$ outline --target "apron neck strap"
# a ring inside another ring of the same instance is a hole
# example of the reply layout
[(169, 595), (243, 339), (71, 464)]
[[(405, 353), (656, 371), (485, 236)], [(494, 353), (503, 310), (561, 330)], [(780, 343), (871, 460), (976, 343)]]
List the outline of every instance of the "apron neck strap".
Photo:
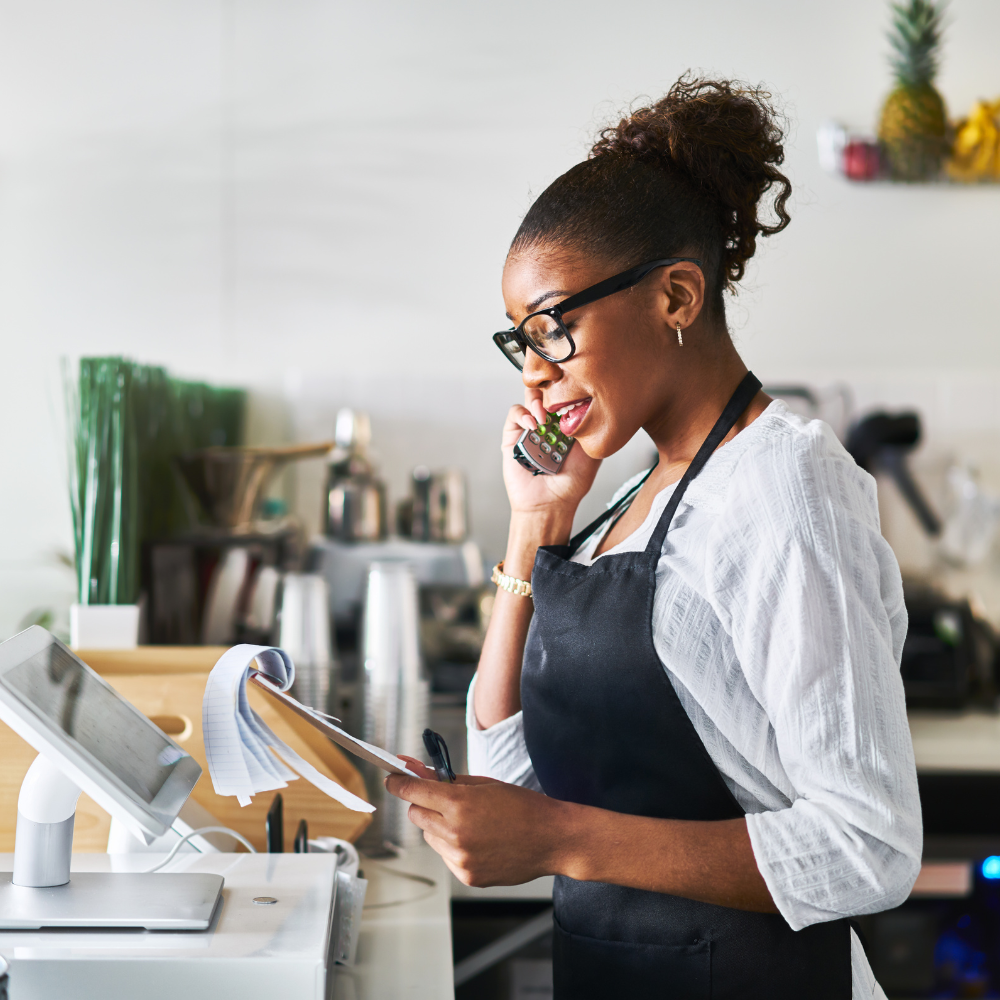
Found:
[[(647, 551), (659, 553), (674, 513), (688, 485), (698, 474), (712, 454), (725, 438), (761, 387), (761, 382), (749, 371), (725, 407), (722, 414), (677, 485), (647, 547)], [(572, 538), (567, 547), (566, 559), (571, 558), (585, 541), (610, 519), (616, 516), (634, 497), (655, 469), (655, 464), (643, 478), (614, 504)]]
[(709, 459), (726, 437), (761, 388), (761, 383), (752, 372), (748, 371), (724, 409), (720, 416), (676, 486), (647, 545), (646, 552), (658, 558), (674, 514), (689, 484), (702, 470)]
[(630, 502), (655, 469), (655, 465), (625, 494), (621, 498), (572, 538), (568, 545), (567, 559), (571, 558), (585, 541), (589, 538), (603, 525), (622, 510), (623, 506)]

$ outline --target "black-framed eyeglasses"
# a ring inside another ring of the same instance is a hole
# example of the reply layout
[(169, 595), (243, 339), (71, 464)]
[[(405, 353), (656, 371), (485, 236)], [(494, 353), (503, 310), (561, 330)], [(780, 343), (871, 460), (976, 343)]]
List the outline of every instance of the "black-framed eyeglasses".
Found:
[(701, 267), (701, 259), (676, 257), (648, 262), (601, 281), (567, 298), (555, 305), (530, 314), (517, 327), (495, 333), (492, 338), (504, 355), (519, 371), (523, 371), (527, 349), (531, 349), (542, 358), (553, 363), (562, 363), (572, 358), (576, 351), (576, 346), (562, 318), (566, 313), (636, 285), (654, 269), (682, 262), (691, 262)]

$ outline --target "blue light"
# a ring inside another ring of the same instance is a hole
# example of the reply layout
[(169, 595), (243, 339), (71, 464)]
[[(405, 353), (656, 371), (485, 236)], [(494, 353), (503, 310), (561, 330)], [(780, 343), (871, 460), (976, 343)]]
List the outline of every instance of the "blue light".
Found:
[(984, 878), (993, 880), (1000, 879), (1000, 856), (990, 856), (984, 860), (981, 867), (981, 871)]

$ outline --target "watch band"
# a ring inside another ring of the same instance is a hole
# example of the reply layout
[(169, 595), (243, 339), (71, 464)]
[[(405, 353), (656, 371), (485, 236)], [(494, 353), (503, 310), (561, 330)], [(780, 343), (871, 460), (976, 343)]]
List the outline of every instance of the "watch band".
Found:
[(532, 597), (532, 587), (530, 582), (507, 575), (503, 573), (503, 560), (494, 567), (491, 578), (491, 582), (508, 592), (517, 596)]

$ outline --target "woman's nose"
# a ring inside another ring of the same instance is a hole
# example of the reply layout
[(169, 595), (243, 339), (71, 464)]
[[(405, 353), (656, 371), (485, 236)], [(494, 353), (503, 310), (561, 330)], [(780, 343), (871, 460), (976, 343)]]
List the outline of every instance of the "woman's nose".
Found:
[(547, 361), (532, 350), (527, 349), (522, 376), (523, 383), (529, 388), (538, 389), (561, 378), (561, 369), (555, 363)]

